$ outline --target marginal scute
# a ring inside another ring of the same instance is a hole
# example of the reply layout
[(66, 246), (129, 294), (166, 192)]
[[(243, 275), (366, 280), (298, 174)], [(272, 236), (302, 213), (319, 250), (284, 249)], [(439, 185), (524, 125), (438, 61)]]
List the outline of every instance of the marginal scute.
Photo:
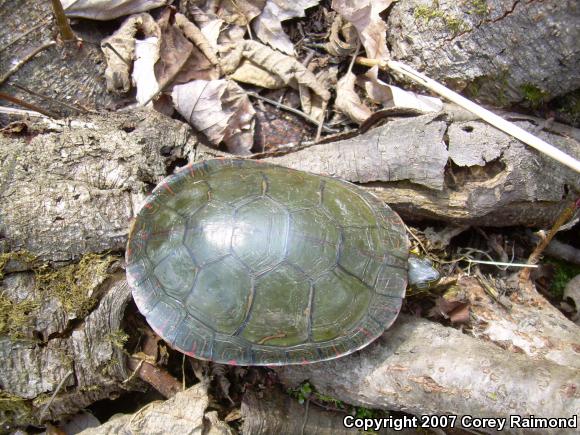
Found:
[(126, 254), (128, 279), (137, 306), (155, 331), (168, 341), (170, 346), (197, 358), (238, 365), (268, 365), (301, 364), (336, 358), (353, 352), (369, 344), (393, 323), (400, 309), (407, 280), (408, 241), (404, 226), (398, 215), (373, 196), (349, 183), (250, 160), (210, 160), (188, 166), (162, 182), (147, 199), (131, 227)]
[(264, 177), (259, 171), (241, 171), (235, 167), (225, 167), (219, 171), (219, 175), (208, 180), (211, 187), (211, 199), (224, 202), (236, 202), (244, 198), (252, 198), (262, 194)]
[(285, 174), (281, 174), (278, 168), (264, 168), (262, 172), (269, 181), (268, 189), (266, 195), (285, 207), (291, 212), (296, 210), (315, 207), (319, 205), (321, 200), (321, 180), (312, 176), (295, 171), (290, 171)]

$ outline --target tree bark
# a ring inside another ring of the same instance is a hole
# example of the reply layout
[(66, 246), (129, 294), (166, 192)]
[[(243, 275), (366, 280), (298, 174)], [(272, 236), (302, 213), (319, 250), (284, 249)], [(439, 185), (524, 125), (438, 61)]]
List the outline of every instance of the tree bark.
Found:
[(401, 0), (395, 3), (387, 19), (387, 37), (393, 58), (410, 64), (434, 79), (445, 82), (459, 90), (465, 90), (474, 98), (500, 106), (522, 101), (533, 105), (533, 99), (548, 100), (580, 88), (580, 51), (572, 48), (580, 38), (580, 30), (577, 25), (580, 18), (580, 8), (575, 0), (522, 1), (518, 0), (493, 0), (464, 2), (420, 0)]

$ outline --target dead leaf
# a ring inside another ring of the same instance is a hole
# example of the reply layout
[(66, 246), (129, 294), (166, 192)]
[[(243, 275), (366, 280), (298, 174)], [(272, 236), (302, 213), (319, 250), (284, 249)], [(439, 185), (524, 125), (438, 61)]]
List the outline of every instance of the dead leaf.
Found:
[(204, 133), (211, 143), (216, 145), (224, 141), (232, 153), (248, 155), (253, 144), (254, 110), (245, 92), (234, 82), (226, 80), (195, 80), (186, 84), (174, 86), (172, 96), (176, 108), (183, 117), (194, 127), (199, 131)]
[(353, 25), (349, 22), (345, 22), (341, 15), (337, 15), (332, 24), (329, 37), (329, 41), (324, 45), (327, 52), (334, 56), (344, 57), (353, 53), (357, 48), (358, 37), (357, 32)]
[(225, 132), (223, 141), (231, 153), (240, 155), (249, 154), (254, 142), (254, 137), (255, 117), (256, 113), (245, 91), (234, 81), (228, 80), (228, 84), (222, 102), (225, 108), (231, 108), (234, 112), (228, 123), (228, 127)]
[(113, 2), (109, 0), (61, 0), (62, 5), (67, 16), (84, 18), (96, 20), (111, 20), (120, 17), (147, 11), (156, 8), (170, 4), (174, 0), (117, 0)]
[(303, 110), (309, 115), (313, 115), (313, 110), (321, 107), (320, 103), (326, 104), (330, 97), (330, 93), (319, 81), (314, 74), (294, 58), (282, 54), (256, 41), (243, 41), (242, 43), (234, 44), (224, 48), (222, 52), (222, 68), (225, 73), (230, 75), (234, 80), (274, 89), (289, 86), (299, 90), (302, 95), (309, 91), (315, 95), (309, 97), (309, 101), (317, 100), (320, 105), (311, 104), (310, 108), (303, 106)]
[(125, 20), (117, 31), (112, 35), (102, 41), (101, 48), (104, 54), (107, 64), (105, 75), (108, 90), (112, 92), (123, 93), (128, 92), (131, 87), (130, 72), (135, 55), (135, 37), (139, 31), (146, 37), (155, 37), (160, 38), (161, 32), (157, 24), (150, 15), (146, 13), (141, 14), (134, 15)]
[(218, 53), (218, 40), (224, 20), (221, 19), (216, 15), (212, 13), (207, 13), (197, 7), (192, 6), (188, 8), (188, 12), (195, 25), (198, 26), (207, 41), (211, 46), (213, 52)]
[(470, 303), (468, 298), (464, 291), (459, 287), (453, 286), (443, 295), (436, 299), (436, 306), (431, 309), (428, 316), (435, 318), (443, 318), (448, 319), (453, 323), (469, 323)]
[(203, 8), (204, 12), (210, 12), (215, 14), (229, 24), (234, 24), (240, 26), (246, 26), (256, 17), (262, 12), (266, 3), (266, 0), (207, 0)]
[(155, 67), (155, 74), (162, 90), (169, 85), (174, 84), (186, 83), (195, 80), (213, 80), (219, 78), (219, 72), (216, 66), (217, 58), (211, 55), (211, 46), (203, 36), (201, 45), (194, 45), (194, 41), (199, 42), (202, 37), (201, 31), (182, 14), (175, 14), (171, 8), (167, 8), (163, 12), (158, 21), (161, 32), (160, 58)]
[(260, 15), (252, 21), (252, 28), (259, 39), (272, 47), (290, 55), (294, 54), (294, 46), (282, 28), (281, 22), (293, 18), (305, 16), (305, 9), (318, 5), (320, 0), (268, 0)]
[(357, 84), (366, 90), (368, 96), (376, 102), (381, 104), (386, 108), (402, 108), (417, 109), (424, 113), (435, 112), (441, 111), (443, 107), (443, 103), (438, 98), (416, 94), (385, 83), (378, 78), (378, 67), (373, 67), (362, 76), (358, 76)]
[(386, 42), (386, 24), (380, 16), (380, 12), (389, 7), (395, 0), (332, 0), (332, 8), (339, 13), (345, 19), (354, 25), (359, 35), (361, 43), (365, 49), (368, 58), (381, 60), (389, 60), (389, 54)]
[[(154, 70), (154, 66), (159, 57), (159, 38), (155, 37), (150, 37), (143, 40), (135, 40), (135, 58), (132, 75), (133, 83), (136, 89), (136, 99), (140, 106), (151, 100), (153, 96), (159, 91), (159, 85), (155, 76)], [(152, 106), (152, 102), (149, 102), (148, 106)]]
[(370, 109), (362, 103), (357, 93), (355, 92), (354, 87), (356, 81), (356, 77), (353, 73), (349, 72), (338, 81), (336, 92), (337, 94), (335, 104), (336, 109), (349, 116), (351, 120), (359, 124), (363, 123), (366, 119), (370, 117), (372, 113)]

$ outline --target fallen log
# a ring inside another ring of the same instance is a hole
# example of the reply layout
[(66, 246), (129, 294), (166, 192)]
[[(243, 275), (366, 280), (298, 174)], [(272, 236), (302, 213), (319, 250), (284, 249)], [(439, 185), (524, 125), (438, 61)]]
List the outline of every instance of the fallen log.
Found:
[[(125, 246), (129, 223), (147, 192), (177, 165), (223, 155), (200, 144), (187, 125), (154, 112), (139, 111), (130, 113), (90, 115), (63, 122), (29, 121), (29, 136), (0, 135), (0, 240), (4, 252), (26, 250), (45, 260), (56, 262), (72, 261), (87, 252), (122, 251)], [(315, 146), (264, 160), (294, 168), (339, 177), (363, 185), (407, 218), (415, 220), (429, 218), (467, 225), (512, 225), (549, 226), (580, 185), (580, 177), (487, 125), (476, 121), (461, 122), (440, 120), (430, 115), (394, 120), (357, 137), (343, 141)], [(577, 140), (543, 132), (547, 139), (576, 156), (580, 151)]]
[[(454, 413), (460, 416), (503, 417), (512, 414), (571, 418), (580, 412), (580, 397), (578, 393), (580, 382), (580, 370), (562, 366), (546, 360), (535, 360), (523, 355), (504, 350), (493, 344), (467, 336), (459, 331), (422, 319), (401, 315), (393, 326), (378, 339), (362, 351), (340, 359), (303, 366), (290, 366), (275, 368), (284, 385), (295, 387), (307, 379), (322, 393), (355, 405), (385, 409), (394, 409), (417, 415)], [(571, 433), (566, 430), (549, 432), (546, 428), (541, 433)], [(510, 433), (528, 433), (524, 430), (512, 428)]]

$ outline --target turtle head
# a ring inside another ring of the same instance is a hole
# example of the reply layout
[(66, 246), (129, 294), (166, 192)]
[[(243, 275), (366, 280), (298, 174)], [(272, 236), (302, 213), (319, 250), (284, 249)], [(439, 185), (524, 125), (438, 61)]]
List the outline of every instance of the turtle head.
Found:
[(440, 278), (440, 274), (433, 266), (431, 261), (426, 258), (422, 258), (412, 254), (408, 258), (408, 273), (409, 285), (414, 288), (421, 289), (425, 289), (429, 288), (437, 282)]

